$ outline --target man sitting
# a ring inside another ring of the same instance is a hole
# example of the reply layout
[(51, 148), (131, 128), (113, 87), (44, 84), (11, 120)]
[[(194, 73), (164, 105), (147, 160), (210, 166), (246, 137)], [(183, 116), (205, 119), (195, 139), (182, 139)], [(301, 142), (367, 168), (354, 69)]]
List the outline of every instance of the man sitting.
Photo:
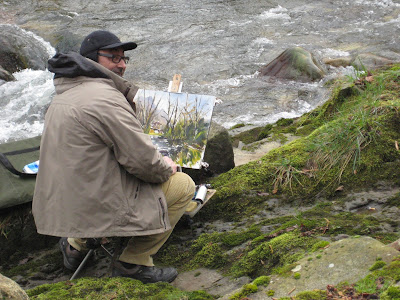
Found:
[(136, 109), (133, 101), (137, 88), (122, 78), (129, 58), (125, 56), (125, 51), (136, 49), (137, 45), (132, 42), (121, 42), (118, 37), (107, 31), (95, 31), (88, 35), (81, 44), (80, 53), (59, 53), (49, 60), (49, 70), (54, 73), (55, 96), (46, 114), (40, 149), (40, 167), (37, 177), (33, 203), (33, 213), (38, 233), (62, 237), (59, 242), (64, 258), (64, 266), (74, 271), (79, 265), (87, 249), (85, 241), (89, 238), (114, 237), (132, 237), (118, 259), (112, 267), (112, 275), (130, 277), (148, 283), (161, 281), (172, 282), (178, 274), (175, 268), (159, 268), (154, 266), (152, 257), (166, 241), (194, 195), (195, 185), (189, 176), (177, 170), (177, 166), (170, 158), (162, 156), (153, 144), (149, 136), (144, 133), (136, 115)]

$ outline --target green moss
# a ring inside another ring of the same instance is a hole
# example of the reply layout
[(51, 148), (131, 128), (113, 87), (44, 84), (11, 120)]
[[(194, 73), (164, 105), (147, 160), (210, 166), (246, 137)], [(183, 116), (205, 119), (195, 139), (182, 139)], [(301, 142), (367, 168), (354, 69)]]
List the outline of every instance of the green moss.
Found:
[(390, 286), (386, 291), (382, 293), (380, 299), (383, 300), (391, 300), (400, 299), (400, 287), (396, 286)]
[(233, 126), (230, 128), (231, 130), (234, 129), (241, 128), (247, 125), (243, 124), (245, 123), (241, 123), (237, 124)]
[(253, 281), (253, 284), (257, 285), (255, 286), (259, 286), (261, 285), (267, 287), (270, 282), (270, 277), (268, 276), (262, 275), (264, 276), (261, 276), (257, 278)]
[(239, 133), (239, 134), (233, 137), (232, 138), (232, 145), (235, 147), (237, 147), (239, 143), (239, 141), (243, 142), (245, 144), (249, 144), (259, 140), (258, 138), (260, 134), (263, 130), (265, 128), (261, 127), (257, 127), (247, 131)]
[(76, 280), (60, 282), (55, 284), (48, 284), (37, 287), (27, 291), (28, 296), (32, 299), (61, 299), (59, 300), (68, 299), (127, 299), (157, 299), (161, 300), (166, 299), (189, 299), (193, 300), (208, 299), (215, 299), (203, 291), (185, 292), (178, 289), (166, 283), (144, 284), (139, 281), (126, 278), (104, 278), (100, 279), (92, 278), (81, 278)]
[(369, 268), (369, 271), (373, 271), (379, 269), (380, 269), (386, 265), (387, 264), (383, 261), (378, 261), (374, 263), (374, 265)]
[(355, 284), (355, 288), (358, 292), (363, 293), (381, 293), (387, 289), (396, 282), (400, 280), (400, 256), (391, 262), (387, 265), (382, 267), (383, 268), (373, 270), (371, 274), (368, 275), (364, 278), (360, 280)]
[(270, 133), (273, 126), (274, 125), (269, 124), (265, 126), (264, 126), (261, 131), (258, 135), (257, 137), (257, 141), (268, 137)]
[(275, 291), (273, 290), (269, 290), (266, 292), (267, 296), (271, 297), (275, 295)]
[(248, 295), (252, 293), (254, 293), (258, 291), (258, 286), (252, 283), (251, 283), (243, 286), (241, 290), (233, 295), (228, 299), (233, 300), (238, 300), (242, 299)]
[(301, 274), (297, 272), (293, 274), (293, 278), (297, 280), (301, 278)]
[(320, 241), (315, 244), (313, 246), (311, 250), (313, 252), (314, 252), (325, 247), (330, 244), (328, 241)]
[(220, 267), (225, 264), (226, 259), (223, 253), (222, 249), (220, 245), (215, 243), (210, 243), (206, 245), (197, 253), (191, 263), (195, 265), (193, 266), (202, 266), (210, 268), (216, 268)]
[(290, 264), (296, 261), (304, 255), (305, 251), (314, 245), (317, 241), (316, 239), (309, 237), (303, 237), (298, 234), (292, 232), (290, 233), (286, 233), (274, 238), (270, 241), (264, 242), (257, 246), (253, 249), (248, 251), (240, 260), (234, 263), (231, 270), (234, 275), (238, 277), (245, 275), (256, 276), (270, 272), (274, 268), (281, 267), (284, 265)]
[(327, 299), (326, 292), (327, 291), (319, 290), (316, 290), (312, 291), (306, 291), (300, 292), (293, 298), (296, 300), (323, 300)]
[(288, 119), (283, 118), (279, 119), (276, 123), (277, 126), (281, 126), (285, 127), (290, 125), (294, 123), (292, 122), (295, 120), (291, 119)]

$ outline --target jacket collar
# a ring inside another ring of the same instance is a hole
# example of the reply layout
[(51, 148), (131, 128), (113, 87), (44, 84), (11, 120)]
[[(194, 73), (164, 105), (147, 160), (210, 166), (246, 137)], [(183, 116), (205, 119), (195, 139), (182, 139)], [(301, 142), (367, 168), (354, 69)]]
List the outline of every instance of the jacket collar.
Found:
[(78, 53), (74, 52), (69, 52), (67, 53), (58, 53), (48, 61), (48, 69), (55, 74), (54, 79), (64, 81), (60, 78), (75, 78), (82, 76), (92, 78), (111, 79), (116, 89), (120, 91), (125, 97), (136, 113), (136, 106), (133, 100), (138, 90), (138, 88), (130, 82), (98, 63), (90, 59), (84, 57)]
[(86, 58), (86, 60), (92, 64), (99, 70), (103, 73), (107, 75), (114, 83), (116, 88), (121, 92), (130, 103), (134, 103), (133, 100), (138, 90), (138, 87), (134, 85), (130, 82), (106, 68), (100, 64), (90, 59)]

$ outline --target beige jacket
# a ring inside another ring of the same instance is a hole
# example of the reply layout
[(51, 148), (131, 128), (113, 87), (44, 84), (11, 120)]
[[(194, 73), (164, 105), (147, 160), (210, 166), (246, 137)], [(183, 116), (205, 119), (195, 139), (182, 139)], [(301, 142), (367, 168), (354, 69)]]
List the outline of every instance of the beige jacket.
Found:
[(64, 237), (102, 237), (146, 235), (160, 233), (170, 229), (166, 200), (160, 184), (168, 179), (172, 173), (172, 168), (165, 162), (148, 135), (144, 134), (133, 107), (129, 104), (124, 94), (131, 100), (138, 89), (95, 62), (87, 62), (106, 74), (108, 78), (92, 78), (85, 76), (78, 76), (73, 78), (61, 77), (55, 79), (56, 94), (46, 114), (44, 129), (41, 141), (40, 164), (33, 201), (33, 213), (38, 232), (42, 234)]

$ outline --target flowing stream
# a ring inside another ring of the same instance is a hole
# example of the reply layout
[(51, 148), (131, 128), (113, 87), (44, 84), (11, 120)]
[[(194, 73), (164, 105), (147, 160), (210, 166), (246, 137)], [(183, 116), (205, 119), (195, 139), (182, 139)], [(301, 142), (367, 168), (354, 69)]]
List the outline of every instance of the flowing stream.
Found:
[[(325, 82), (340, 75), (354, 76), (355, 70), (351, 67), (329, 68), (327, 76), (319, 82), (305, 83), (258, 77), (258, 70), (271, 61), (287, 48), (300, 45), (318, 58), (335, 58), (370, 52), (400, 62), (400, 0), (318, 0), (308, 1), (302, 0), (270, 1), (248, 0), (137, 0), (60, 1), (20, 0), (0, 1), (0, 23), (21, 28), (29, 39), (36, 39), (47, 47), (50, 58), (55, 52), (54, 46), (61, 51), (76, 50), (82, 38), (93, 30), (104, 29), (112, 31), (124, 41), (132, 40), (138, 43), (138, 48), (125, 54), (132, 57), (124, 76), (142, 88), (165, 91), (174, 74), (182, 74), (183, 92), (216, 96), (222, 102), (214, 108), (213, 120), (227, 128), (238, 123), (261, 125), (274, 122), (280, 118), (296, 117), (316, 107), (327, 99), (329, 92), (325, 86)], [(52, 74), (46, 70), (36, 71), (27, 69), (14, 74), (17, 80), (13, 82), (0, 82), (0, 142), (25, 138), (41, 134), (45, 110), (54, 92), (52, 85)]]

